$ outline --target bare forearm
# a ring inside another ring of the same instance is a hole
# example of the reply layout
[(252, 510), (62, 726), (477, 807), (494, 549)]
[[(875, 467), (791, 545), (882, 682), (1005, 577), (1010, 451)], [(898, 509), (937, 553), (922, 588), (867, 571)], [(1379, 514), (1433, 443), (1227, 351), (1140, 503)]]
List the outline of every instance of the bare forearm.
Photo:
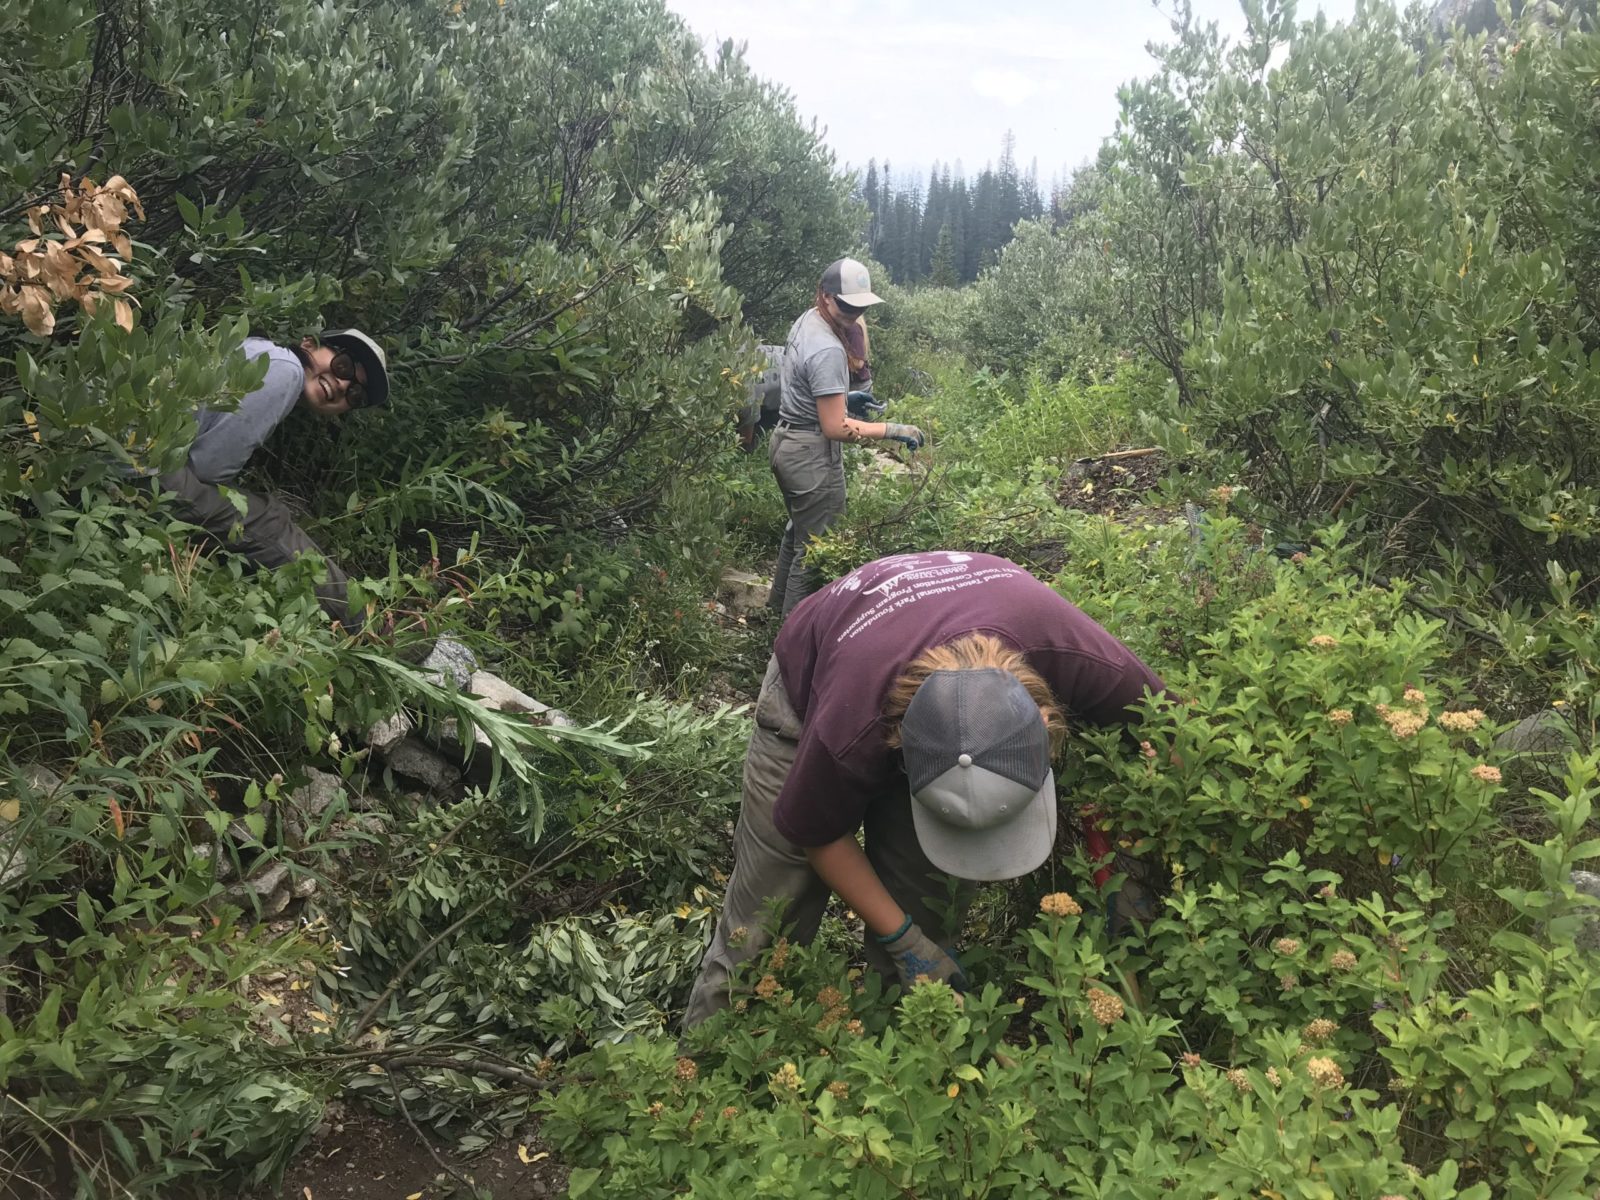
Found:
[(853, 836), (847, 836), (827, 845), (806, 848), (807, 857), (820, 878), (860, 916), (873, 934), (886, 937), (899, 931), (905, 919), (904, 911), (888, 892)]
[(861, 443), (884, 438), (887, 432), (887, 423), (859, 421), (846, 415), (846, 396), (842, 393), (818, 398), (817, 403), (820, 430), (828, 440)]

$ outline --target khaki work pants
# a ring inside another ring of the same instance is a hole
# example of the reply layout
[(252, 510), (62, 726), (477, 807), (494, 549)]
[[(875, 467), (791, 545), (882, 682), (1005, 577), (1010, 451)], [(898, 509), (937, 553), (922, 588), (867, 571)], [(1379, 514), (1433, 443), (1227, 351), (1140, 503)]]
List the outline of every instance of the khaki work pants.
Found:
[(781, 491), (788, 516), (775, 571), (769, 606), (783, 616), (819, 587), (817, 573), (805, 564), (806, 542), (824, 532), (846, 509), (846, 492), (841, 443), (830, 441), (820, 431), (789, 428), (780, 425), (769, 438), (769, 461)]
[[(301, 554), (314, 554), (322, 558), (327, 579), (314, 587), (324, 611), (351, 631), (361, 628), (362, 618), (349, 612), (347, 594), (348, 576), (295, 524), (286, 505), (276, 497), (234, 489), (248, 501), (244, 517), (229, 499), (223, 496), (216, 485), (199, 479), (187, 464), (183, 468), (160, 477), (161, 488), (178, 496), (177, 510), (184, 519), (203, 529), (216, 543), (243, 556), (258, 567), (274, 569), (285, 565)], [(235, 527), (240, 526), (237, 536), (232, 535)]]
[[(761, 922), (771, 899), (782, 900), (782, 923), (792, 941), (804, 944), (815, 938), (831, 892), (811, 867), (803, 849), (784, 838), (772, 824), (772, 809), (795, 758), (802, 720), (792, 710), (774, 657), (769, 662), (755, 712), (755, 723), (745, 761), (742, 805), (734, 840), (735, 864), (721, 915), (692, 990), (683, 1019), (684, 1028), (691, 1028), (730, 1003), (729, 982), (734, 966), (758, 955), (772, 940)], [(953, 944), (976, 887), (937, 870), (923, 854), (912, 824), (909, 794), (903, 787), (869, 805), (864, 825), (866, 855), (890, 894), (929, 936), (942, 944)], [(897, 977), (891, 958), (869, 933), (865, 941), (866, 962), (890, 980)]]

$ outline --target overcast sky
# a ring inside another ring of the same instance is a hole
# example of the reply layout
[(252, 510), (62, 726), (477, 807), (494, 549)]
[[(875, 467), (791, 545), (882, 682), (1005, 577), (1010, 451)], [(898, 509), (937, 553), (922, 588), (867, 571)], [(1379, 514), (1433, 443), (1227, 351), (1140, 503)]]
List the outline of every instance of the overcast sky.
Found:
[[(803, 116), (817, 118), (841, 162), (863, 168), (870, 157), (923, 172), (930, 163), (960, 160), (969, 177), (998, 155), (1005, 130), (1015, 131), (1017, 160), (1023, 169), (1036, 157), (1042, 188), (1065, 169), (1092, 158), (1118, 117), (1116, 90), (1123, 81), (1153, 73), (1146, 43), (1170, 37), (1169, 2), (1157, 9), (1146, 0), (764, 0), (665, 0), (711, 46), (725, 37), (748, 43), (748, 60), (757, 73), (790, 89)], [(1245, 26), (1237, 0), (1193, 0), (1196, 17), (1218, 21), (1226, 33), (1239, 34)], [(1300, 0), (1303, 18), (1320, 7), (1334, 20), (1349, 17), (1356, 0)]]

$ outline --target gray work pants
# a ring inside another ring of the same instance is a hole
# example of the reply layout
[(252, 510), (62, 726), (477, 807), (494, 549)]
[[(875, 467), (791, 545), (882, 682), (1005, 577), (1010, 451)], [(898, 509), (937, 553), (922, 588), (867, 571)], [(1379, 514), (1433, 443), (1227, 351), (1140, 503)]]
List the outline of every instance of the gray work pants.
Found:
[(846, 509), (846, 494), (841, 443), (828, 440), (820, 431), (778, 427), (769, 440), (769, 460), (781, 492), (788, 515), (768, 605), (784, 616), (820, 585), (816, 574), (805, 562), (806, 542), (824, 532)]
[[(720, 918), (687, 1003), (682, 1026), (690, 1029), (729, 1004), (729, 979), (734, 966), (759, 954), (772, 940), (762, 924), (765, 908), (773, 897), (784, 901), (782, 923), (793, 941), (806, 944), (816, 935), (831, 891), (812, 869), (803, 849), (784, 838), (773, 825), (772, 809), (795, 758), (801, 722), (789, 703), (775, 658), (770, 660), (755, 712), (755, 723), (745, 761), (742, 805), (734, 839), (735, 864)], [(903, 787), (869, 805), (864, 827), (866, 856), (890, 894), (929, 936), (942, 944), (952, 944), (975, 888), (938, 870), (925, 858), (914, 832), (908, 793)], [(890, 957), (869, 933), (864, 945), (868, 964), (891, 980), (897, 977)]]
[(185, 520), (201, 528), (220, 545), (243, 556), (258, 567), (274, 569), (285, 565), (302, 553), (322, 556), (327, 579), (315, 586), (316, 594), (326, 613), (352, 631), (360, 629), (363, 620), (349, 611), (347, 594), (348, 576), (295, 524), (286, 505), (277, 497), (233, 489), (248, 502), (243, 518), (230, 500), (222, 495), (217, 486), (200, 479), (187, 464), (180, 469), (160, 477), (161, 488), (178, 496), (176, 509)]

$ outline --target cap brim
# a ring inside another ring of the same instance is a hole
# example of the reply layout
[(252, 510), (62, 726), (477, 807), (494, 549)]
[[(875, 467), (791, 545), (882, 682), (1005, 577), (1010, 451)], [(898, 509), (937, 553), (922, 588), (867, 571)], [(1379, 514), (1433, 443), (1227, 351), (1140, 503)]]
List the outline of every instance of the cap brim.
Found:
[(1048, 772), (1038, 792), (1015, 818), (1001, 826), (980, 831), (942, 821), (929, 807), (912, 801), (913, 826), (920, 845), (930, 862), (944, 873), (963, 879), (982, 882), (1008, 880), (1029, 873), (1044, 863), (1053, 849), (1057, 827), (1057, 806), (1053, 771)]
[(854, 307), (867, 307), (885, 302), (882, 298), (870, 291), (845, 294), (838, 294), (836, 298)]
[(362, 407), (381, 407), (387, 404), (389, 389), (386, 366), (378, 359), (369, 346), (359, 339), (336, 334), (323, 336), (323, 342), (349, 353), (354, 360), (365, 369), (367, 378), (365, 384), (367, 398)]

